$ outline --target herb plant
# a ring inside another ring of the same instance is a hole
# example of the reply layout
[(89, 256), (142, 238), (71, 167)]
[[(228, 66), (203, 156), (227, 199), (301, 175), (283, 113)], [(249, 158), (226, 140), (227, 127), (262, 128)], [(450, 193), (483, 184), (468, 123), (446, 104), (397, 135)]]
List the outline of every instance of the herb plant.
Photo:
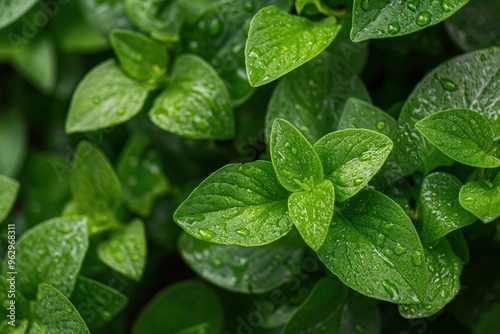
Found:
[(14, 0), (0, 2), (0, 174), (1, 306), (0, 333), (32, 334), (41, 333), (295, 334), (300, 333), (496, 333), (500, 327), (500, 271), (497, 264), (500, 250), (500, 3), (486, 0), (115, 0)]

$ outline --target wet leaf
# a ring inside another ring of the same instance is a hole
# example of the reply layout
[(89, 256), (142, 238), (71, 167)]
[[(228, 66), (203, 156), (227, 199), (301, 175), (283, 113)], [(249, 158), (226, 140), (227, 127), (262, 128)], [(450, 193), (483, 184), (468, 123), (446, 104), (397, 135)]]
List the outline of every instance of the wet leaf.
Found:
[(35, 299), (38, 285), (42, 283), (47, 283), (58, 289), (62, 293), (67, 296), (71, 295), (88, 247), (88, 239), (86, 223), (86, 219), (81, 217), (72, 217), (70, 218), (54, 218), (38, 224), (21, 235), (16, 244), (16, 268), (18, 272), (24, 272), (30, 275), (17, 275), (17, 288), (29, 299)]
[(267, 161), (256, 161), (248, 164), (231, 164), (221, 168), (201, 183), (179, 207), (174, 214), (175, 221), (187, 232), (193, 236), (203, 240), (221, 244), (231, 244), (245, 246), (256, 246), (268, 244), (280, 238), (289, 232), (292, 227), (292, 223), (288, 214), (287, 201), (289, 194), (279, 183), (271, 163)]
[(98, 247), (97, 252), (100, 260), (116, 271), (137, 281), (141, 280), (146, 264), (146, 239), (144, 223), (139, 219), (135, 219), (126, 226), (113, 232), (108, 240), (101, 242)]
[(332, 182), (335, 188), (335, 200), (342, 202), (353, 196), (364, 187), (383, 165), (392, 150), (393, 145), (391, 140), (385, 136), (370, 130), (360, 129), (347, 129), (334, 132), (323, 137), (313, 146), (318, 154), (322, 162), (324, 169), (325, 177)]
[(476, 167), (489, 168), (500, 167), (500, 160), (491, 153), (494, 147), (494, 142), (492, 129), (488, 120), (474, 111), (466, 109), (453, 109), (440, 112), (430, 115), (416, 123), (417, 129), (432, 143), (441, 151), (451, 158), (462, 163)]
[(317, 251), (323, 243), (327, 235), (334, 211), (335, 191), (332, 183), (328, 180), (324, 180), (309, 191), (297, 191), (290, 195), (288, 202), (289, 214), (294, 224), (304, 240), (313, 250)]
[(442, 172), (437, 172), (427, 176), (422, 183), (420, 198), (420, 206), (422, 214), (422, 238), (424, 242), (430, 243), (446, 235), (450, 232), (461, 228), (471, 224), (476, 220), (475, 216), (463, 208), (459, 202), (459, 192), (462, 185), (459, 179), (450, 174)]
[(73, 95), (66, 122), (66, 133), (82, 132), (101, 129), (119, 124), (127, 121), (138, 113), (141, 109), (148, 95), (148, 87), (142, 83), (132, 79), (123, 72), (114, 60), (108, 60), (98, 65), (88, 72), (76, 89)]
[(170, 82), (156, 99), (154, 105), (149, 114), (151, 119), (156, 125), (165, 130), (187, 137), (197, 139), (228, 139), (233, 137), (235, 130), (234, 119), (229, 94), (223, 82), (213, 68), (201, 58), (194, 55), (185, 54), (176, 58), (171, 71)]
[(309, 191), (323, 180), (323, 167), (320, 159), (309, 142), (292, 124), (285, 120), (281, 119), (276, 119), (273, 124), (270, 142), (270, 150), (272, 163), (278, 179), (282, 186), (290, 191), (295, 191), (303, 189)]
[(462, 207), (463, 207), (485, 223), (491, 222), (500, 216), (500, 173), (498, 173), (492, 184), (484, 181), (475, 181), (467, 183), (460, 188), (459, 197), (459, 201)]
[(370, 191), (364, 190), (346, 202), (345, 208), (340, 212), (335, 212), (325, 243), (318, 251), (319, 258), (343, 283), (355, 290), (367, 296), (396, 303), (408, 303), (412, 304), (421, 302), (424, 296), (426, 287), (426, 267), (423, 248), (418, 235), (410, 219), (399, 205), (386, 196), (376, 191)]
[(12, 112), (8, 112), (0, 116), (0, 174), (13, 178), (17, 175), (23, 163), (27, 149), (27, 133), (25, 125), (20, 116)]
[(353, 17), (353, 26), (351, 32), (351, 39), (356, 42), (372, 38), (383, 38), (399, 36), (409, 34), (414, 32), (436, 24), (448, 18), (468, 2), (468, 0), (442, 0), (438, 1), (424, 0), (399, 1), (389, 0), (354, 0)]
[(37, 0), (13, 0), (11, 1), (3, 1), (0, 4), (0, 28), (7, 26), (12, 23), (18, 19), (23, 15), (32, 7), (36, 4)]
[(436, 313), (454, 298), (460, 290), (460, 274), (462, 270), (462, 266), (460, 258), (454, 254), (449, 242), (444, 238), (439, 240), (438, 244), (432, 247), (428, 246), (424, 247), (427, 269), (427, 286), (425, 295), (421, 304), (411, 305), (399, 305), (399, 311), (402, 316), (409, 319), (422, 318), (428, 317)]
[(60, 291), (50, 284), (43, 283), (38, 286), (37, 301), (35, 308), (35, 312), (37, 319), (41, 322), (44, 329), (39, 332), (46, 333), (66, 333), (85, 334), (90, 332), (81, 316), (73, 305)]
[(335, 18), (331, 17), (315, 22), (309, 20), (303, 17), (295, 16), (286, 13), (273, 5), (262, 9), (255, 15), (251, 22), (245, 52), (245, 62), (250, 85), (255, 87), (266, 84), (284, 75), (315, 57), (329, 45), (338, 33), (341, 27), (337, 22)]

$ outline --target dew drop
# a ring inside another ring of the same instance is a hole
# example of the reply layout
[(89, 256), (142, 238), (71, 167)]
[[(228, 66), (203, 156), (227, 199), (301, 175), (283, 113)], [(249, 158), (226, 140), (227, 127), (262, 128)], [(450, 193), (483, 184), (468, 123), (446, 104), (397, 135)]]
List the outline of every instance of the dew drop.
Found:
[(447, 1), (443, 0), (441, 3), (441, 8), (442, 6), (443, 11), (448, 12), (450, 12), (453, 8), (453, 6)]
[(417, 16), (416, 20), (416, 24), (420, 26), (425, 26), (429, 24), (431, 20), (431, 13), (427, 11), (423, 11)]
[(444, 89), (451, 92), (456, 91), (458, 88), (457, 84), (451, 80), (446, 78), (444, 78), (440, 80), (440, 83), (443, 88)]
[(424, 308), (426, 310), (431, 310), (432, 308), (432, 306), (430, 305), (425, 305)]
[(475, 201), (475, 197), (469, 196), (465, 198), (465, 201), (470, 202), (471, 202)]
[(386, 122), (384, 121), (378, 121), (376, 124), (376, 128), (379, 130), (383, 130), (386, 126)]
[(406, 248), (404, 247), (399, 243), (398, 243), (393, 250), (393, 252), (397, 255), (401, 255), (405, 253), (406, 252)]
[(354, 179), (353, 183), (356, 187), (357, 186), (361, 185), (364, 181), (364, 179), (362, 178), (357, 178), (355, 179)]
[(394, 227), (394, 224), (392, 223), (388, 223), (386, 222), (382, 224), (382, 230), (387, 233)]
[(392, 35), (394, 35), (400, 32), (400, 27), (399, 22), (395, 21), (395, 22), (389, 24), (387, 28), (387, 32)]
[(101, 101), (101, 99), (99, 97), (95, 96), (92, 101), (94, 101), (92, 102), (96, 105), (100, 103)]
[(412, 256), (412, 260), (414, 265), (416, 266), (420, 266), (422, 263), (422, 255), (421, 253), (417, 251)]
[(139, 259), (140, 258), (136, 255), (133, 255), (132, 257), (132, 261), (137, 262)]
[(118, 254), (115, 255), (115, 260), (118, 262), (123, 262), (124, 259), (122, 258), (124, 257)]
[(250, 231), (246, 228), (243, 228), (236, 230), (235, 233), (241, 236), (245, 237), (249, 235)]
[(73, 310), (69, 305), (65, 305), (65, 311), (68, 313), (72, 313), (73, 311)]
[(227, 225), (224, 223), (220, 224), (217, 227), (220, 231), (225, 232), (227, 231)]
[(198, 231), (201, 238), (205, 240), (209, 240), (213, 238), (215, 235), (216, 234), (212, 231), (207, 229), (199, 229), (199, 231)]
[(360, 161), (367, 161), (371, 159), (372, 157), (372, 153), (368, 151), (367, 152), (363, 152), (359, 158)]
[(121, 116), (125, 114), (126, 110), (125, 108), (121, 108), (117, 110), (117, 115)]
[(417, 11), (420, 1), (421, 0), (412, 0), (414, 1), (410, 1), (407, 6), (409, 9), (415, 12)]
[(361, 6), (362, 9), (366, 11), (369, 9), (369, 0), (363, 0)]
[(391, 300), (395, 300), (398, 298), (399, 294), (399, 292), (394, 284), (386, 280), (387, 281), (382, 282), (382, 285), (385, 290), (388, 294)]

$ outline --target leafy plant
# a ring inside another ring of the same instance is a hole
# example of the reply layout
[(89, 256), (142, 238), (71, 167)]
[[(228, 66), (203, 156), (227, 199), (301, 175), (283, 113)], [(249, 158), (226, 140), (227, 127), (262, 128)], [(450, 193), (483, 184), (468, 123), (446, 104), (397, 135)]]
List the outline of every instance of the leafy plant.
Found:
[(294, 333), (496, 333), (500, 326), (498, 253), (500, 236), (500, 34), (498, 2), (482, 0), (268, 0), (127, 0), (23, 1), (0, 2), (0, 221), (2, 252), (0, 289), (1, 311), (0, 333), (170, 333), (175, 334)]

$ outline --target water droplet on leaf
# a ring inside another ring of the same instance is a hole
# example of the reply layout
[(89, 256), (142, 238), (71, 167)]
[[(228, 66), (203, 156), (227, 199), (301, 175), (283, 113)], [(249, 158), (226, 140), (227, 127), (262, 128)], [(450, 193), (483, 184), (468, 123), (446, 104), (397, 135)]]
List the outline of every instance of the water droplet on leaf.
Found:
[(407, 6), (409, 9), (415, 12), (418, 8), (420, 1), (421, 0), (412, 0), (414, 1), (410, 1)]
[(384, 247), (385, 239), (386, 241), (386, 236), (383, 234), (379, 234), (377, 237), (377, 243), (379, 247)]
[(357, 186), (361, 185), (364, 181), (364, 179), (362, 178), (355, 178), (353, 182), (355, 186)]
[(453, 6), (447, 1), (443, 0), (441, 3), (441, 6), (444, 11), (447, 12), (451, 11), (453, 8)]
[(119, 108), (121, 109), (117, 110), (117, 115), (121, 116), (125, 114), (126, 110), (125, 108)]
[(431, 13), (427, 11), (423, 11), (417, 16), (416, 20), (416, 24), (420, 26), (425, 26), (429, 24), (431, 20)]
[(216, 234), (212, 231), (207, 229), (201, 229), (198, 231), (201, 238), (205, 240), (209, 240), (212, 239), (215, 235)]
[(246, 228), (243, 228), (236, 230), (235, 233), (241, 236), (245, 237), (249, 235), (250, 231)]
[(451, 92), (456, 91), (458, 88), (457, 84), (451, 80), (446, 78), (444, 78), (440, 80), (440, 83), (443, 88), (444, 89)]
[(366, 11), (369, 9), (369, 0), (363, 0), (361, 6), (362, 9)]
[(400, 27), (399, 22), (395, 21), (395, 22), (389, 24), (387, 30), (388, 33), (392, 35), (394, 35), (400, 32)]
[(402, 245), (398, 243), (393, 250), (396, 255), (401, 255), (405, 253), (406, 252), (406, 248), (402, 246)]
[(421, 253), (417, 251), (412, 256), (412, 260), (414, 265), (416, 266), (420, 266), (422, 263), (422, 255)]
[(376, 123), (376, 128), (379, 130), (383, 130), (385, 128), (386, 124), (386, 122), (384, 121), (380, 121)]
[(382, 285), (385, 290), (388, 294), (391, 300), (394, 300), (398, 298), (399, 294), (399, 292), (394, 284), (386, 280), (387, 281), (382, 282)]
[(72, 307), (68, 305), (65, 305), (65, 311), (68, 313), (72, 313), (73, 311)]
[(101, 100), (100, 98), (96, 96), (96, 97), (93, 98), (93, 103), (97, 105), (98, 104), (102, 101)]

